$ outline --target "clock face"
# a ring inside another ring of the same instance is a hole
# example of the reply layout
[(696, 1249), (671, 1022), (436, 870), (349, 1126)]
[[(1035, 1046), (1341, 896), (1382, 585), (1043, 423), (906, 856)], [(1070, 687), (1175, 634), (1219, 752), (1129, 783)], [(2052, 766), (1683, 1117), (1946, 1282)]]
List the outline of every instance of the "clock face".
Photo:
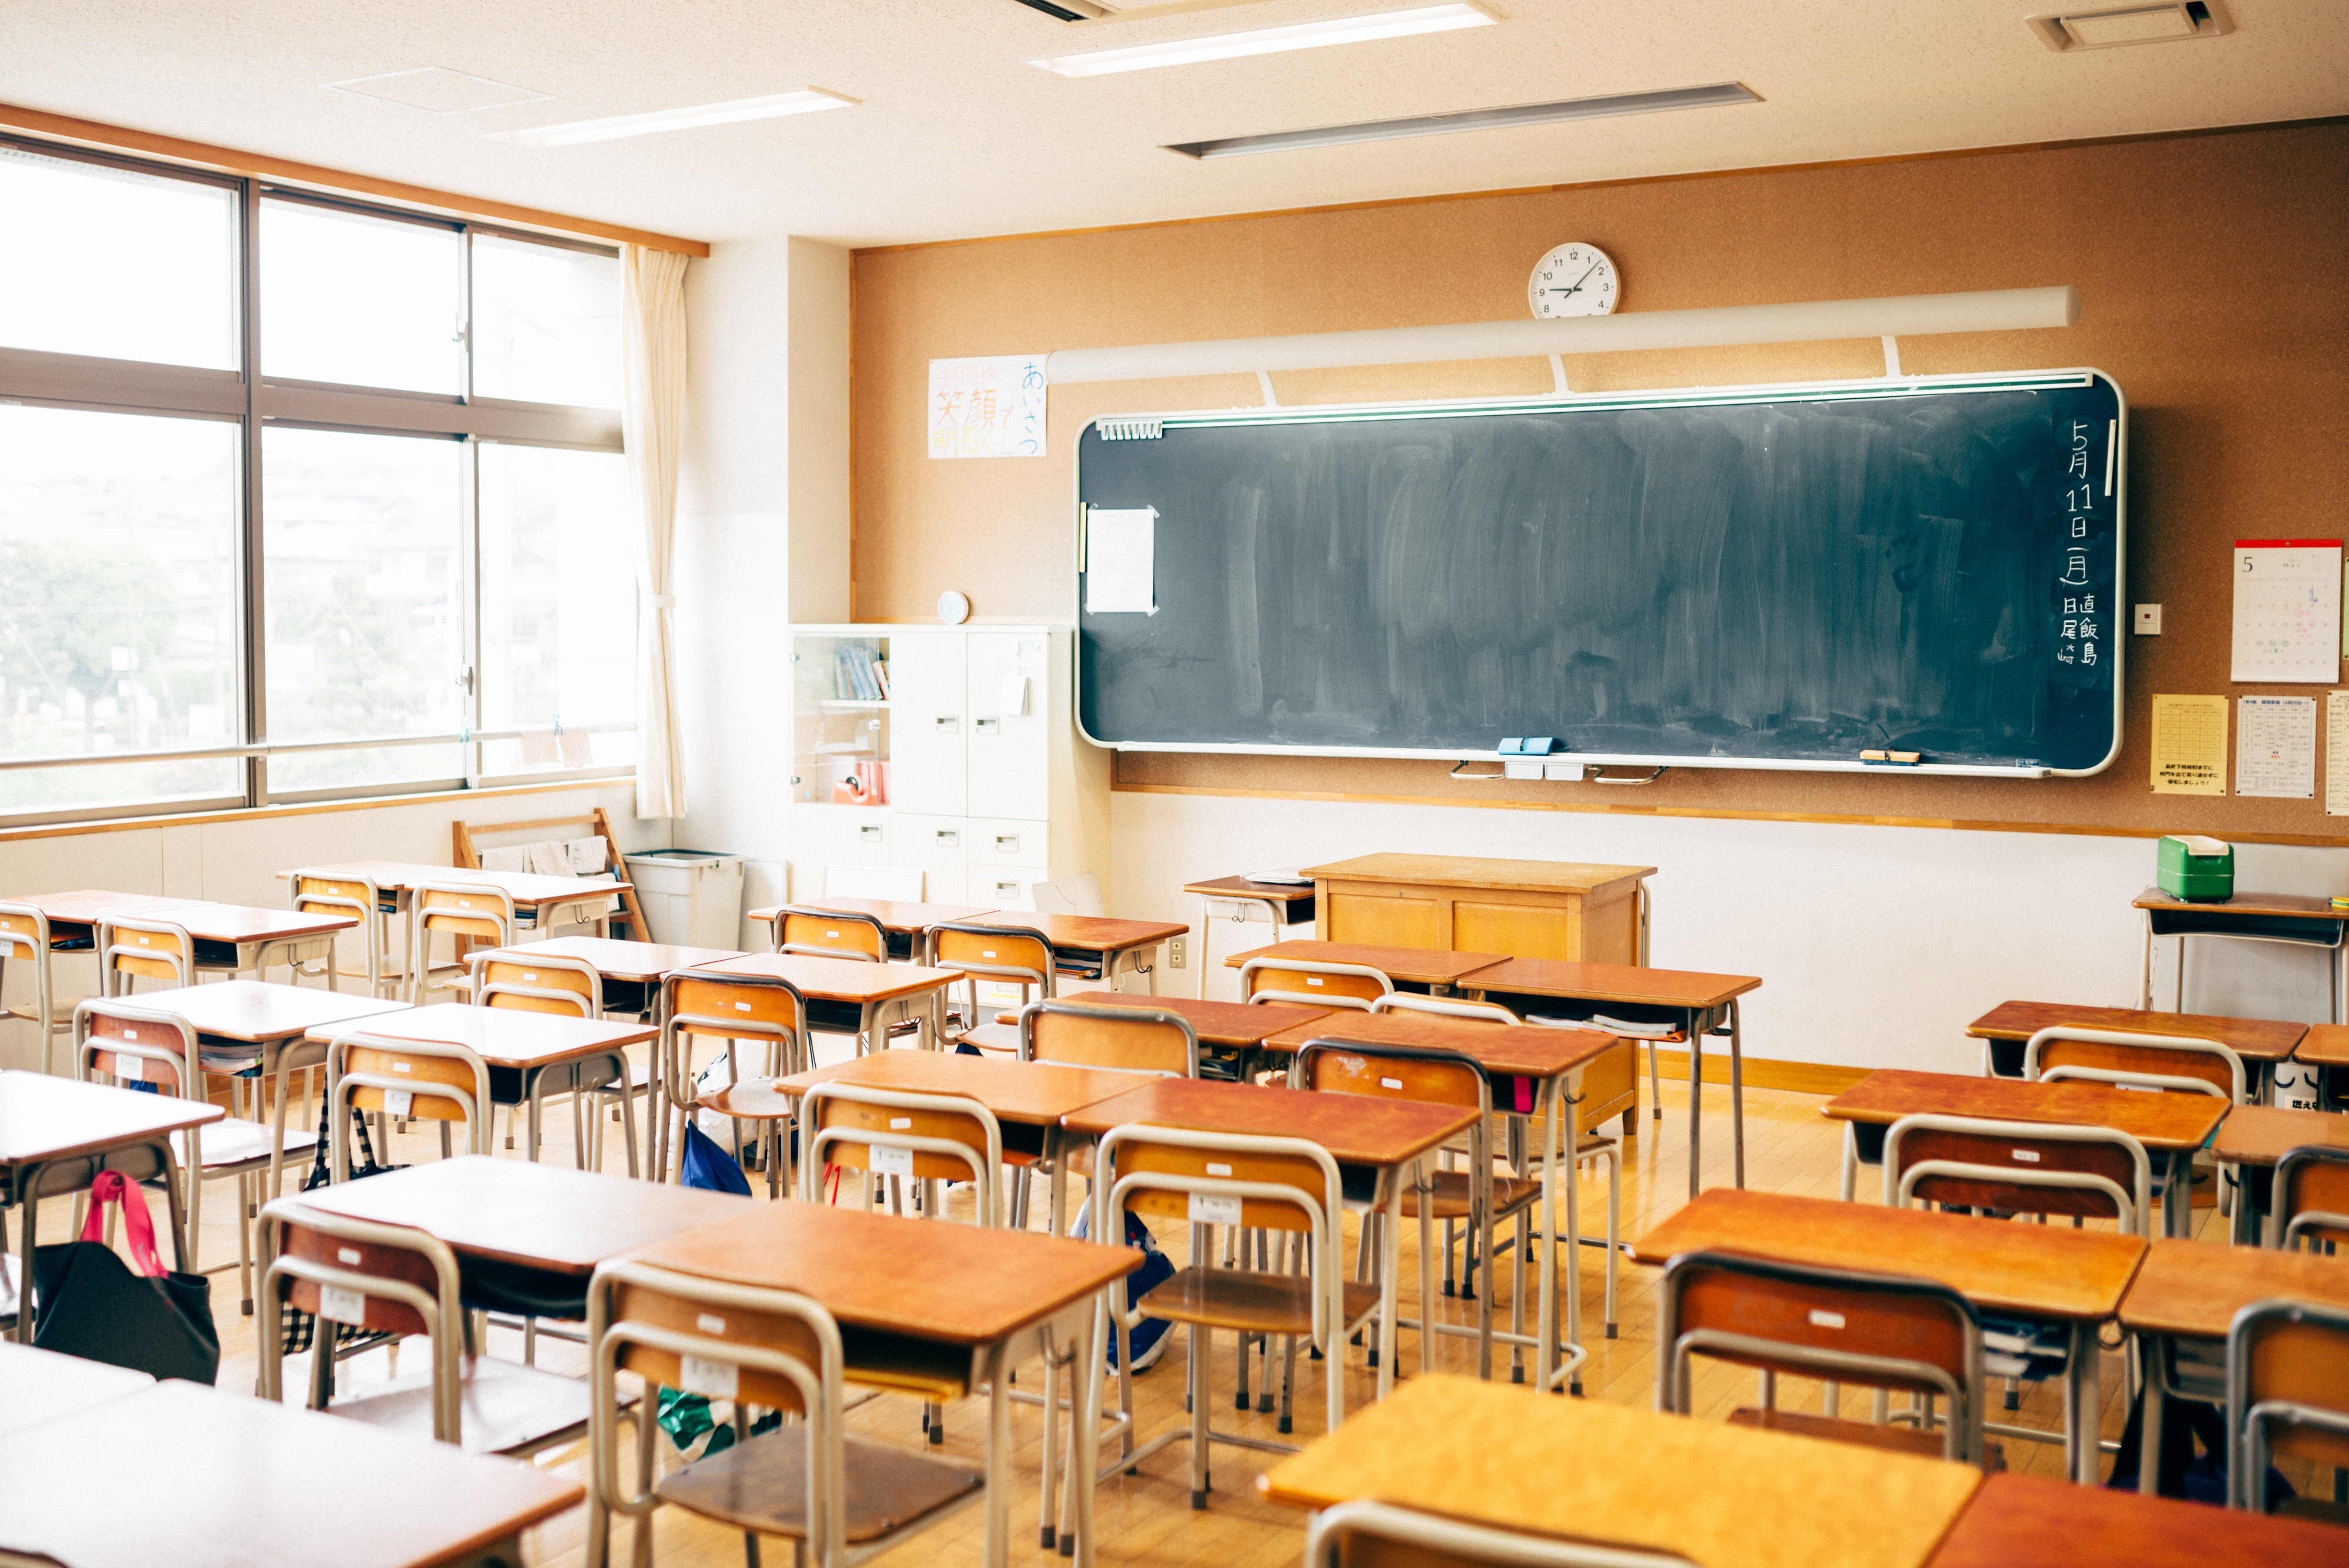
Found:
[(1529, 305), (1536, 318), (1570, 317), (1612, 313), (1619, 296), (1619, 277), (1613, 263), (1603, 252), (1588, 243), (1571, 242), (1553, 247), (1534, 267), (1528, 286)]

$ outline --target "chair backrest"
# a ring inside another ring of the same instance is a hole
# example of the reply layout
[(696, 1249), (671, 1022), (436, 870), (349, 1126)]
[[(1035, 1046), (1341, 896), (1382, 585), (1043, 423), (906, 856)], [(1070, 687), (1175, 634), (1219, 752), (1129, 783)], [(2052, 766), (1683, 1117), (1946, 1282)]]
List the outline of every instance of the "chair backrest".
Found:
[(2349, 1469), (2349, 1309), (2271, 1298), (2243, 1306), (2231, 1322), (2227, 1344), (2228, 1426), (2231, 1507), (2265, 1511), (2265, 1479), (2271, 1454), (2289, 1455), (2322, 1466)]
[(1291, 1088), (1440, 1104), (1477, 1109), (1480, 1127), (1491, 1112), (1489, 1080), (1473, 1059), (1455, 1052), (1384, 1044), (1370, 1044), (1332, 1038), (1319, 1038), (1301, 1044), (1291, 1060)]
[(692, 1037), (751, 1040), (778, 1043), (788, 1073), (805, 1067), (807, 1002), (794, 984), (779, 977), (722, 974), (689, 970), (673, 972), (663, 981), (665, 1020), (659, 1045), (662, 1080), (674, 1106), (690, 1111), (698, 1094), (689, 1071)]
[(2280, 1158), (2274, 1170), (2271, 1210), (2268, 1218), (2269, 1245), (2292, 1249), (2302, 1241), (2315, 1243), (2349, 1241), (2349, 1148), (2313, 1146), (2290, 1150)]
[(2147, 1235), (2151, 1205), (2151, 1160), (2141, 1143), (2127, 1132), (2098, 1127), (2053, 1125), (1938, 1115), (1912, 1115), (1896, 1121), (1887, 1132), (1883, 1158), (1886, 1204), (1904, 1208), (1913, 1199), (2017, 1213), (2114, 1218), (2124, 1231)]
[[(335, 1322), (400, 1336), (424, 1334), (430, 1344), (434, 1438), (461, 1444), (461, 1314), (460, 1267), (450, 1247), (423, 1231), (358, 1220), (313, 1208), (297, 1199), (277, 1199), (263, 1209), (261, 1255), (265, 1263), (259, 1300), (260, 1397), (274, 1402), (282, 1401), (283, 1305), (317, 1315), (314, 1354), (330, 1356)], [(313, 1376), (310, 1407), (326, 1408), (332, 1379)]]
[(343, 875), (327, 875), (306, 869), (295, 870), (289, 879), (289, 908), (297, 912), (330, 912), (358, 916), (363, 924), (373, 920), (379, 908), (380, 890), (371, 879)]
[(960, 921), (932, 928), (933, 959), (937, 967), (1037, 985), (1050, 994), (1055, 969), (1051, 946), (1039, 932), (1020, 928), (996, 927)]
[(1334, 1008), (1371, 1009), (1378, 998), (1393, 993), (1392, 984), (1381, 971), (1361, 965), (1257, 958), (1242, 965), (1239, 988), (1244, 1000), (1250, 1002), (1299, 1002)]
[(823, 1175), (827, 1165), (871, 1171), (874, 1175), (971, 1182), (976, 1186), (978, 1223), (984, 1227), (999, 1227), (1004, 1220), (997, 1189), (1003, 1158), (1000, 1125), (983, 1104), (959, 1096), (912, 1093), (825, 1082), (812, 1088), (802, 1101), (799, 1125), (802, 1146), (801, 1197), (820, 1203), (825, 1201)]
[(98, 929), (102, 968), (110, 974), (166, 980), (181, 987), (193, 982), (194, 944), (184, 927), (169, 921), (119, 918), (102, 922)]
[(1696, 1568), (1687, 1559), (1670, 1553), (1626, 1550), (1515, 1532), (1416, 1511), (1369, 1499), (1357, 1499), (1315, 1513), (1308, 1523), (1305, 1568)]
[(1036, 912), (1081, 917), (1099, 918), (1106, 915), (1106, 907), (1096, 875), (1088, 872), (1050, 882), (1039, 882), (1030, 885), (1030, 896)]
[(89, 997), (78, 1003), (73, 1015), (73, 1069), (75, 1076), (87, 1081), (94, 1072), (111, 1075), (119, 1081), (153, 1084), (160, 1093), (186, 1098), (201, 1096), (200, 1039), (192, 1024), (170, 1010), (137, 1005), (124, 998)]
[(1190, 1020), (1173, 1010), (1089, 1004), (1043, 998), (1029, 1003), (1019, 1014), (1021, 1058), (1097, 1069), (1196, 1078), (1200, 1045)]
[(472, 1002), (476, 1004), (595, 1019), (601, 1018), (601, 974), (584, 960), (556, 955), (533, 956), (528, 947), (476, 952), (471, 959)]
[(348, 1149), (343, 1106), (414, 1119), (466, 1123), (468, 1153), (489, 1154), (492, 1098), (488, 1066), (475, 1052), (460, 1044), (407, 1040), (369, 1033), (362, 1029), (341, 1033), (330, 1042), (327, 1062), (335, 1179), (347, 1179)]
[(1390, 992), (1373, 999), (1370, 1009), (1372, 1012), (1408, 1012), (1479, 1022), (1516, 1024), (1523, 1022), (1516, 1012), (1499, 1003), (1424, 995), (1412, 992)]
[(2228, 1046), (2210, 1040), (2059, 1026), (2038, 1030), (2025, 1044), (2023, 1075), (2027, 1080), (2081, 1079), (2180, 1092), (2214, 1094), (2238, 1106), (2245, 1103), (2246, 1075), (2241, 1059)]
[(469, 937), (502, 947), (512, 941), (515, 917), (512, 898), (504, 889), (494, 885), (453, 881), (419, 881), (411, 888), (411, 911), (417, 931), (423, 935), (438, 933)]
[(28, 905), (0, 902), (0, 961), (18, 959), (36, 961), (45, 965), (52, 939), (47, 917), (39, 909)]
[(1952, 1459), (1979, 1463), (1983, 1450), (1982, 1332), (1973, 1306), (1956, 1292), (1934, 1281), (1789, 1263), (1723, 1252), (1700, 1251), (1675, 1256), (1666, 1265), (1659, 1312), (1657, 1409), (1670, 1413), (1689, 1413), (1691, 1357), (1700, 1354), (1750, 1366), (1846, 1383), (1940, 1396), (1951, 1400), (1946, 1454)]
[(774, 950), (778, 952), (886, 961), (888, 957), (887, 931), (876, 919), (866, 914), (791, 906), (779, 912), (774, 923)]

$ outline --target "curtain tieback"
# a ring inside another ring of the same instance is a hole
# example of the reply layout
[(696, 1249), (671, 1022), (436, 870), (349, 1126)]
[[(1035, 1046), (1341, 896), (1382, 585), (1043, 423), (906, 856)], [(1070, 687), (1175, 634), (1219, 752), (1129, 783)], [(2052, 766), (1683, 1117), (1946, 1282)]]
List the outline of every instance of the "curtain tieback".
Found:
[(658, 610), (669, 610), (676, 608), (677, 599), (675, 595), (670, 594), (650, 595), (650, 607)]

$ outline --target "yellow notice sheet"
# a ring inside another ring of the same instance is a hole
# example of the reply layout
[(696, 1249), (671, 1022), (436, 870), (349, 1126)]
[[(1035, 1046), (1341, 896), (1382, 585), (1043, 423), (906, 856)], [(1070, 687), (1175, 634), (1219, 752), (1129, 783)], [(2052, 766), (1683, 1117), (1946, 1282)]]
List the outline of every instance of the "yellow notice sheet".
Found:
[(2215, 795), (2226, 794), (2229, 703), (2226, 696), (2155, 695), (2153, 701), (2152, 793)]
[(2329, 815), (2349, 815), (2349, 691), (2335, 691), (2326, 694), (2325, 808)]

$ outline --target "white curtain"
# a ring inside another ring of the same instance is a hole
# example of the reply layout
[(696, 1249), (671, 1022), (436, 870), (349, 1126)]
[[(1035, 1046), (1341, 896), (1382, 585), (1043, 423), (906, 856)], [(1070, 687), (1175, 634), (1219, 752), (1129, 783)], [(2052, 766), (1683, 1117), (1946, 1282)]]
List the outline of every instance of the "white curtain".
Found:
[(676, 498), (686, 387), (687, 327), (684, 300), (685, 254), (629, 245), (622, 252), (624, 379), (621, 412), (627, 465), (641, 523), (639, 646), (637, 664), (637, 763), (635, 813), (638, 818), (676, 817), (687, 811), (674, 681), (672, 565)]

